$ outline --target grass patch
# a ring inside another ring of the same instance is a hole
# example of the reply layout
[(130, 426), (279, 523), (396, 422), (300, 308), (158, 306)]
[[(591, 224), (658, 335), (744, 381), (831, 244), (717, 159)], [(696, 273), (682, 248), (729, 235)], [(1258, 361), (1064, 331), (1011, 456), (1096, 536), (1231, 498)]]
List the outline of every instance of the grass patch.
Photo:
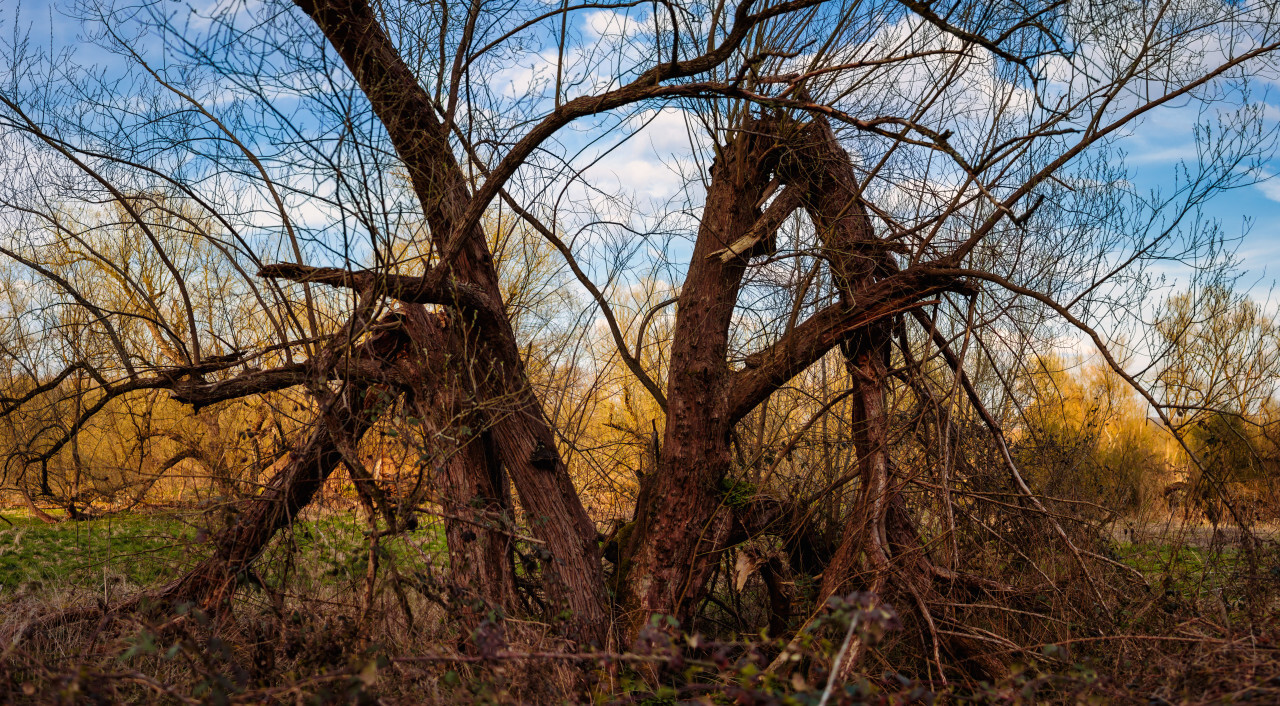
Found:
[(1228, 587), (1234, 568), (1237, 550), (1231, 547), (1212, 551), (1195, 546), (1179, 546), (1163, 543), (1136, 543), (1118, 545), (1117, 550), (1122, 561), (1140, 571), (1152, 584), (1173, 592), (1186, 599), (1196, 599), (1219, 592)]
[(94, 520), (48, 524), (24, 515), (6, 513), (5, 517), (14, 524), (0, 523), (0, 589), (6, 592), (50, 586), (102, 586), (104, 581), (143, 585), (153, 583), (172, 575), (173, 568), (191, 557), (190, 546), (195, 538), (195, 530), (172, 517), (136, 514), (120, 515)]
[[(362, 518), (352, 513), (341, 513), (314, 520), (295, 522), (289, 531), (282, 534), (272, 552), (274, 560), (263, 561), (262, 579), (269, 585), (278, 586), (285, 572), (282, 568), (287, 565), (295, 578), (317, 585), (341, 584), (363, 580), (368, 566), (369, 539), (366, 535), (369, 526)], [(412, 532), (382, 539), (379, 543), (380, 562), (393, 562), (401, 572), (407, 573), (428, 564), (438, 567), (447, 565), (447, 553), (443, 529), (439, 524), (429, 523)], [(287, 556), (290, 564), (282, 561)]]
[[(54, 586), (102, 591), (105, 584), (155, 585), (174, 578), (205, 554), (208, 533), (196, 527), (207, 520), (201, 516), (131, 513), (90, 520), (47, 524), (21, 513), (3, 513), (13, 526), (0, 521), (0, 594), (37, 591)], [(278, 587), (286, 573), (311, 585), (339, 585), (364, 578), (368, 559), (367, 524), (353, 513), (340, 513), (297, 523), (280, 535), (258, 568), (265, 583)], [(417, 531), (401, 536), (384, 538), (380, 543), (381, 558), (394, 561), (404, 571), (429, 562), (442, 566), (446, 556), (442, 527), (429, 523)]]

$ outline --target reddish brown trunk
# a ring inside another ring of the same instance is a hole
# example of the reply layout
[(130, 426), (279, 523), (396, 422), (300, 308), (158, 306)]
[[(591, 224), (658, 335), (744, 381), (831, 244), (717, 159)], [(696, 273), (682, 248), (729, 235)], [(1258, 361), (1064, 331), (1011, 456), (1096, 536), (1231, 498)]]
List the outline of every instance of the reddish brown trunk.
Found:
[[(855, 582), (860, 589), (879, 589), (887, 571), (888, 555), (884, 526), (889, 497), (890, 473), (888, 450), (888, 422), (886, 404), (887, 364), (890, 325), (884, 320), (855, 331), (842, 347), (854, 391), (851, 397), (851, 431), (861, 483), (856, 502), (850, 511), (839, 548), (825, 571), (820, 598), (849, 590)], [(875, 277), (885, 271), (886, 250), (875, 235), (866, 207), (860, 200), (860, 189), (850, 160), (826, 121), (817, 117), (798, 134), (781, 170), (790, 184), (803, 192), (802, 201), (820, 237), (840, 297), (847, 305), (867, 308), (871, 303), (858, 295), (875, 283)]]
[(487, 431), (470, 438), (441, 468), (441, 504), (447, 515), (445, 523), (451, 573), (455, 583), (484, 603), (468, 607), (481, 615), (489, 608), (498, 608), (509, 615), (517, 606), (513, 557), (512, 506), (503, 479), (492, 437)]
[(770, 173), (766, 158), (773, 140), (745, 129), (721, 151), (714, 165), (700, 229), (678, 305), (667, 392), (667, 423), (659, 468), (647, 478), (637, 503), (636, 526), (629, 544), (630, 560), (624, 560), (627, 623), (632, 634), (655, 613), (674, 615), (686, 625), (705, 588), (733, 522), (729, 512), (720, 512), (721, 484), (731, 466), (729, 435), (733, 421), (727, 412), (728, 350), (729, 329), (746, 263), (740, 257), (726, 260), (714, 255), (748, 232), (760, 216), (757, 206)]
[[(825, 571), (819, 598), (855, 590), (873, 590), (903, 610), (915, 609), (923, 633), (927, 631), (934, 650), (948, 649), (969, 662), (980, 677), (993, 678), (1004, 675), (1003, 664), (980, 650), (971, 640), (953, 636), (939, 637), (928, 606), (942, 602), (934, 583), (934, 573), (892, 470), (889, 457), (888, 358), (892, 327), (888, 319), (857, 330), (843, 347), (854, 390), (851, 420), (861, 486), (858, 499), (848, 515), (840, 546)], [(843, 301), (852, 305), (868, 306), (859, 294), (873, 285), (878, 277), (896, 271), (885, 244), (877, 240), (849, 159), (824, 119), (815, 119), (803, 133), (803, 143), (794, 153), (801, 158), (784, 165), (790, 178), (806, 186), (804, 202), (821, 238)], [(843, 663), (840, 678), (849, 679), (858, 666), (857, 653)]]
[(232, 524), (212, 540), (213, 554), (161, 592), (169, 600), (189, 600), (208, 608), (215, 608), (229, 600), (237, 585), (246, 577), (252, 563), (260, 556), (278, 530), (289, 525), (301, 510), (309, 504), (321, 486), (342, 461), (345, 449), (353, 448), (372, 424), (380, 392), (361, 386), (347, 386), (330, 402), (306, 440), (291, 452), (289, 461), (268, 483), (259, 495), (243, 503)]
[(421, 306), (405, 306), (406, 326), (415, 345), (413, 378), (421, 382), (411, 394), (411, 403), (423, 425), (424, 443), (439, 460), (436, 491), (443, 514), (453, 582), (473, 603), (464, 607), (473, 613), (470, 623), (483, 616), (489, 606), (512, 612), (516, 606), (511, 523), (513, 514), (510, 493), (490, 431), (483, 428), (485, 421), (467, 401), (466, 386), (460, 378), (468, 376), (468, 360), (452, 366), (439, 353), (451, 349), (447, 327), (442, 318), (428, 314)]
[[(544, 587), (555, 612), (570, 611), (570, 635), (602, 644), (610, 616), (594, 526), (585, 512), (556, 449), (556, 439), (529, 384), (513, 330), (505, 316), (476, 316), (464, 348), (445, 351), (457, 361), (472, 356), (489, 366), (489, 373), (473, 391), (518, 494), (531, 531), (553, 558), (544, 566)], [(314, 20), (354, 75), (407, 168), (438, 249), (443, 251), (457, 238), (462, 245), (448, 272), (459, 281), (479, 287), (493, 301), (502, 301), (498, 277), (480, 227), (461, 233), (455, 232), (459, 220), (471, 204), (471, 197), (448, 141), (447, 128), (436, 119), (435, 106), (377, 22), (371, 7), (363, 0), (296, 0), (297, 5)]]
[(824, 572), (819, 599), (853, 590), (880, 590), (888, 568), (887, 539), (884, 528), (889, 499), (888, 421), (885, 406), (884, 384), (886, 376), (883, 354), (887, 338), (879, 329), (864, 332), (846, 349), (847, 365), (856, 391), (851, 397), (851, 434), (858, 457), (857, 462), (861, 484), (856, 502), (849, 512), (839, 548)]
[[(849, 157), (824, 119), (816, 118), (795, 133), (779, 169), (784, 180), (801, 194), (801, 201), (814, 224), (842, 301), (847, 305), (867, 309), (873, 304), (857, 294), (872, 285), (886, 251), (876, 238), (867, 210), (860, 199), (860, 189)], [(852, 381), (852, 431), (861, 485), (838, 550), (824, 573), (822, 597), (843, 589), (856, 571), (860, 555), (876, 567), (882, 567), (886, 557), (883, 524), (888, 476), (887, 422), (885, 392), (888, 325), (879, 322), (855, 331), (842, 346)]]

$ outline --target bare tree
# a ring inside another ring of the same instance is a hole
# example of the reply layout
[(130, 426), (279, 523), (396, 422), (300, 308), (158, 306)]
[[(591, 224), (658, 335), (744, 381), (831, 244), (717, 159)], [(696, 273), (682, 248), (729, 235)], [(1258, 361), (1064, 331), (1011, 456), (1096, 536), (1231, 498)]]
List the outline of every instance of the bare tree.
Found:
[[(657, 612), (693, 622), (729, 547), (766, 532), (798, 537), (815, 507), (825, 508), (839, 541), (808, 553), (824, 568), (819, 599), (856, 588), (881, 592), (910, 607), (940, 669), (943, 650), (990, 677), (1002, 666), (947, 595), (1018, 594), (1027, 584), (1065, 594), (1032, 557), (1021, 587), (965, 566), (989, 533), (1019, 553), (1008, 526), (995, 531), (952, 501), (959, 476), (991, 480), (993, 461), (1017, 523), (1040, 528), (1105, 612), (1112, 600), (1094, 578), (1099, 560), (1021, 476), (1004, 431), (1018, 354), (1066, 327), (1089, 339), (1128, 382), (1140, 384), (1111, 344), (1152, 289), (1148, 265), (1217, 253), (1221, 234), (1196, 226), (1196, 207), (1215, 192), (1247, 181), (1271, 144), (1247, 80), (1274, 60), (1280, 26), (1269, 6), (1172, 2), (1089, 4), (755, 1), (645, 8), (629, 3), (550, 7), (300, 0), (216, 9), (192, 32), (163, 4), (80, 6), (81, 14), (128, 66), (119, 76), (56, 68), (25, 42), (6, 46), (13, 70), (0, 97), (5, 136), (25, 163), (0, 196), (10, 220), (2, 252), (49, 292), (40, 305), (75, 313), (96, 344), (60, 368), (32, 365), (27, 385), (0, 409), (16, 416), (81, 369), (94, 384), (69, 426), (31, 433), (6, 467), (20, 476), (53, 458), (109, 401), (140, 390), (163, 390), (196, 407), (303, 386), (316, 409), (312, 427), (204, 564), (172, 585), (168, 594), (216, 603), (330, 475), (351, 459), (365, 431), (401, 397), (427, 436), (458, 439), (438, 477), (456, 579), (493, 605), (515, 608), (511, 529), (479, 520), (519, 508), (525, 529), (545, 552), (539, 573), (547, 615), (568, 615), (564, 635), (603, 646), (617, 614), (623, 635), (634, 638)], [(593, 305), (619, 360), (665, 415), (627, 534), (616, 543), (615, 602), (606, 585), (596, 527), (578, 495), (546, 399), (539, 396), (484, 225), (517, 218), (558, 252)], [(777, 460), (831, 413), (842, 413), (855, 458), (805, 497), (756, 489), (748, 502), (729, 501), (736, 483), (769, 477), (741, 450), (752, 429), (763, 453), (767, 402), (840, 348), (849, 392), (830, 395)], [(633, 118), (676, 107), (692, 123), (687, 198), (649, 213), (595, 183), (592, 165), (608, 153), (573, 135), (579, 125), (626, 141)], [(1239, 107), (1204, 116), (1212, 127), (1171, 197), (1148, 198), (1125, 185), (1114, 142), (1154, 110), (1188, 102)], [(645, 328), (662, 303), (628, 322), (614, 312), (626, 284), (660, 271), (682, 279), (663, 363), (646, 357)], [(141, 254), (114, 254), (68, 215), (90, 202), (111, 202)], [(209, 244), (233, 286), (206, 290), (161, 225)], [(118, 276), (109, 295), (62, 275), (46, 253), (54, 241)], [(982, 425), (983, 455), (960, 449), (964, 414)], [(929, 442), (917, 468), (894, 456), (912, 434)], [(511, 92), (494, 76), (513, 65), (532, 68)], [(164, 296), (133, 274), (143, 264), (167, 278)], [(232, 322), (215, 319), (229, 297), (246, 313)], [(323, 211), (318, 225), (299, 218), (307, 206)], [(843, 668), (854, 669), (864, 648), (855, 644)], [(569, 30), (581, 16), (606, 26)], [(383, 504), (389, 532), (397, 532), (396, 514)]]

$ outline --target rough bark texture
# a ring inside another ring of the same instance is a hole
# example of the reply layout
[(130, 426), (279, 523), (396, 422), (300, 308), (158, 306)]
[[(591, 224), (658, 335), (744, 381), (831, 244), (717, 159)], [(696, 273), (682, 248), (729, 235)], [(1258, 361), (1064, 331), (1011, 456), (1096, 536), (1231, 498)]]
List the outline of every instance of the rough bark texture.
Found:
[(454, 583), (484, 605), (469, 605), (470, 610), (482, 615), (488, 608), (499, 608), (508, 616), (517, 609), (513, 552), (512, 507), (491, 435), (483, 432), (473, 436), (442, 465), (439, 480), (440, 505), (447, 514), (445, 518), (446, 539), (449, 551), (450, 570)]
[[(973, 641), (956, 636), (938, 637), (929, 606), (944, 602), (935, 584), (935, 574), (909, 509), (901, 494), (901, 482), (894, 478), (889, 455), (888, 362), (892, 325), (886, 318), (856, 331), (842, 347), (852, 386), (851, 433), (857, 453), (861, 485), (858, 497), (848, 516), (839, 548), (824, 572), (819, 598), (854, 590), (872, 590), (902, 609), (914, 609), (923, 631), (928, 631), (935, 650), (947, 649), (982, 678), (992, 679), (1004, 675), (1000, 661), (984, 653)], [(864, 307), (877, 279), (897, 272), (888, 256), (889, 248), (876, 237), (850, 161), (825, 120), (815, 119), (806, 128), (794, 162), (783, 162), (790, 178), (805, 185), (804, 203), (822, 241), (841, 297), (847, 305)], [(840, 679), (850, 678), (859, 666), (856, 652), (842, 664)]]
[(513, 514), (510, 492), (492, 434), (484, 428), (484, 417), (470, 404), (462, 378), (467, 377), (474, 360), (451, 364), (439, 352), (450, 349), (448, 323), (446, 318), (429, 314), (418, 305), (406, 305), (406, 327), (413, 342), (412, 378), (418, 381), (410, 395), (411, 405), (423, 426), (424, 442), (438, 460), (436, 498), (443, 511), (451, 574), (455, 586), (465, 594), (461, 598), (479, 602), (466, 607), (477, 619), (491, 606), (510, 613), (516, 608), (512, 531), (510, 525)]
[[(858, 497), (847, 522), (839, 548), (824, 573), (821, 598), (843, 591), (852, 578), (863, 569), (870, 571), (870, 585), (874, 590), (884, 581), (888, 566), (887, 540), (884, 530), (890, 480), (888, 449), (888, 421), (885, 395), (888, 376), (887, 356), (891, 328), (887, 320), (879, 320), (857, 330), (842, 345), (854, 392), (851, 396), (851, 434), (858, 456), (858, 468), (861, 484)], [(860, 199), (861, 191), (848, 154), (840, 146), (828, 123), (817, 117), (799, 132), (782, 164), (783, 177), (803, 192), (803, 204), (817, 230), (841, 300), (847, 306), (867, 309), (877, 274), (885, 273), (886, 248), (876, 237), (868, 212)], [(869, 566), (858, 566), (864, 556)]]
[[(887, 441), (888, 421), (885, 406), (884, 383), (886, 370), (878, 340), (863, 335), (850, 348), (851, 357), (846, 362), (856, 391), (851, 397), (851, 434), (858, 457), (857, 462), (861, 484), (857, 500), (849, 514), (839, 547), (824, 572), (820, 599), (850, 590), (852, 582), (860, 579), (857, 589), (878, 591), (882, 588), (889, 566), (885, 520), (890, 498), (890, 477)], [(864, 557), (868, 565), (861, 565)]]
[(192, 601), (208, 609), (218, 608), (227, 600), (278, 531), (291, 523), (301, 509), (307, 506), (325, 481), (343, 460), (345, 446), (355, 446), (374, 421), (379, 392), (363, 386), (347, 386), (335, 396), (305, 441), (292, 451), (288, 462), (267, 484), (262, 492), (242, 505), (232, 524), (213, 539), (214, 553), (161, 593), (169, 601)]
[[(594, 527), (581, 504), (557, 450), (555, 436), (529, 384), (510, 321), (499, 312), (470, 308), (462, 301), (459, 308), (470, 324), (464, 349), (445, 352), (453, 357), (472, 355), (489, 364), (489, 373), (473, 392), (488, 419), (487, 426), (516, 489), (530, 528), (552, 557), (543, 568), (543, 583), (553, 613), (569, 610), (568, 636), (603, 645), (609, 619), (608, 603)], [(439, 279), (442, 274), (479, 289), (490, 302), (502, 302), (497, 273), (480, 226), (457, 232), (473, 202), (464, 175), (452, 153), (446, 128), (436, 117), (434, 105), (377, 22), (372, 8), (363, 0), (295, 0), (316, 23), (358, 81), (406, 167), (439, 251), (449, 257), (457, 249), (445, 272), (431, 273)]]
[[(876, 238), (849, 158), (824, 119), (803, 124), (774, 120), (748, 121), (716, 159), (689, 272), (680, 294), (668, 383), (668, 418), (660, 468), (645, 480), (637, 504), (636, 522), (622, 568), (628, 629), (633, 633), (655, 613), (671, 614), (686, 623), (707, 589), (706, 582), (722, 551), (734, 537), (733, 522), (721, 511), (721, 484), (730, 469), (730, 435), (733, 425), (778, 387), (836, 345), (843, 344), (855, 377), (855, 443), (863, 453), (862, 526), (880, 528), (865, 539), (873, 541), (882, 568), (887, 560), (883, 528), (889, 479), (885, 378), (891, 317), (923, 296), (955, 287), (957, 281), (922, 270), (894, 273), (886, 244)], [(809, 211), (843, 300), (811, 317), (771, 346), (747, 358), (743, 371), (730, 372), (727, 362), (729, 328), (747, 258), (767, 250), (774, 231), (792, 209), (802, 206)], [(854, 519), (834, 560), (837, 572), (826, 572), (829, 583), (848, 573), (865, 544)], [(758, 210), (774, 171), (784, 187), (763, 215)]]
[(689, 271), (679, 298), (667, 391), (668, 414), (659, 470), (646, 478), (637, 503), (636, 526), (631, 537), (629, 559), (624, 560), (627, 622), (632, 634), (655, 613), (674, 615), (686, 625), (704, 592), (707, 580), (733, 523), (729, 513), (718, 513), (722, 495), (720, 485), (731, 465), (730, 434), (733, 422), (728, 413), (728, 339), (731, 320), (745, 266), (741, 257), (724, 260), (716, 254), (746, 234), (761, 215), (757, 206), (769, 179), (773, 140), (747, 127), (722, 149), (713, 166), (710, 185)]

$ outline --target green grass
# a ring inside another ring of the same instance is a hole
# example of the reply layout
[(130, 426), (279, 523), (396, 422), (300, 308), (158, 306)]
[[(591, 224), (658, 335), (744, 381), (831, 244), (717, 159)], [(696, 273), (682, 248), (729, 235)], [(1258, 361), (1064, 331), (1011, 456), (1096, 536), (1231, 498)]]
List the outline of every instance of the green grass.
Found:
[[(274, 555), (278, 557), (291, 550), (294, 576), (319, 585), (363, 580), (367, 568), (368, 552), (367, 523), (353, 514), (339, 514), (313, 521), (297, 522), (275, 547)], [(427, 564), (443, 565), (447, 557), (443, 530), (433, 525), (399, 537), (384, 538), (379, 544), (383, 561), (392, 560), (402, 573), (410, 572)], [(280, 578), (280, 561), (266, 561), (262, 579), (275, 586)]]
[[(3, 513), (12, 524), (0, 522), (0, 595), (58, 587), (103, 590), (104, 582), (149, 586), (173, 579), (205, 553), (207, 534), (193, 525), (204, 520), (197, 515), (187, 522), (180, 516), (156, 514), (122, 514), (94, 520), (47, 524), (21, 513)], [(290, 576), (313, 585), (336, 585), (364, 578), (368, 557), (367, 525), (354, 514), (339, 513), (317, 520), (296, 522), (290, 531), (282, 532), (258, 568), (262, 577), (269, 585), (278, 585), (287, 565)], [(402, 537), (385, 538), (381, 544), (384, 559), (393, 559), (403, 573), (428, 562), (441, 563), (445, 555), (443, 532), (434, 524)], [(281, 561), (292, 548), (292, 562)]]
[[(3, 514), (13, 525), (0, 521), (0, 594), (62, 586), (102, 590), (104, 582), (149, 586), (171, 579), (204, 554), (206, 534), (193, 525), (201, 519), (198, 514), (185, 521), (181, 516), (158, 514), (123, 514), (87, 521), (46, 524), (18, 511)], [(269, 585), (279, 585), (286, 571), (292, 580), (310, 586), (339, 585), (364, 579), (368, 558), (367, 524), (355, 513), (337, 513), (320, 519), (296, 522), (289, 531), (283, 532), (256, 569)], [(1232, 549), (1212, 554), (1206, 549), (1190, 546), (1179, 548), (1160, 543), (1118, 544), (1120, 560), (1142, 572), (1154, 586), (1162, 586), (1192, 600), (1228, 588), (1234, 556)], [(383, 561), (393, 560), (403, 575), (430, 563), (442, 568), (448, 558), (440, 525), (424, 523), (424, 528), (401, 537), (385, 538), (381, 543)]]
[(191, 556), (189, 546), (194, 538), (195, 530), (172, 518), (146, 515), (120, 515), (97, 520), (48, 524), (22, 514), (4, 514), (13, 525), (0, 522), (0, 586), (5, 592), (65, 585), (78, 586), (101, 586), (104, 580), (123, 580), (140, 585), (154, 583), (170, 575), (172, 568)]
[(1198, 547), (1153, 543), (1120, 544), (1117, 548), (1122, 561), (1143, 573), (1153, 586), (1162, 586), (1167, 590), (1173, 591), (1188, 599), (1193, 599), (1213, 594), (1228, 586), (1236, 554), (1235, 549), (1225, 549), (1213, 552)]

